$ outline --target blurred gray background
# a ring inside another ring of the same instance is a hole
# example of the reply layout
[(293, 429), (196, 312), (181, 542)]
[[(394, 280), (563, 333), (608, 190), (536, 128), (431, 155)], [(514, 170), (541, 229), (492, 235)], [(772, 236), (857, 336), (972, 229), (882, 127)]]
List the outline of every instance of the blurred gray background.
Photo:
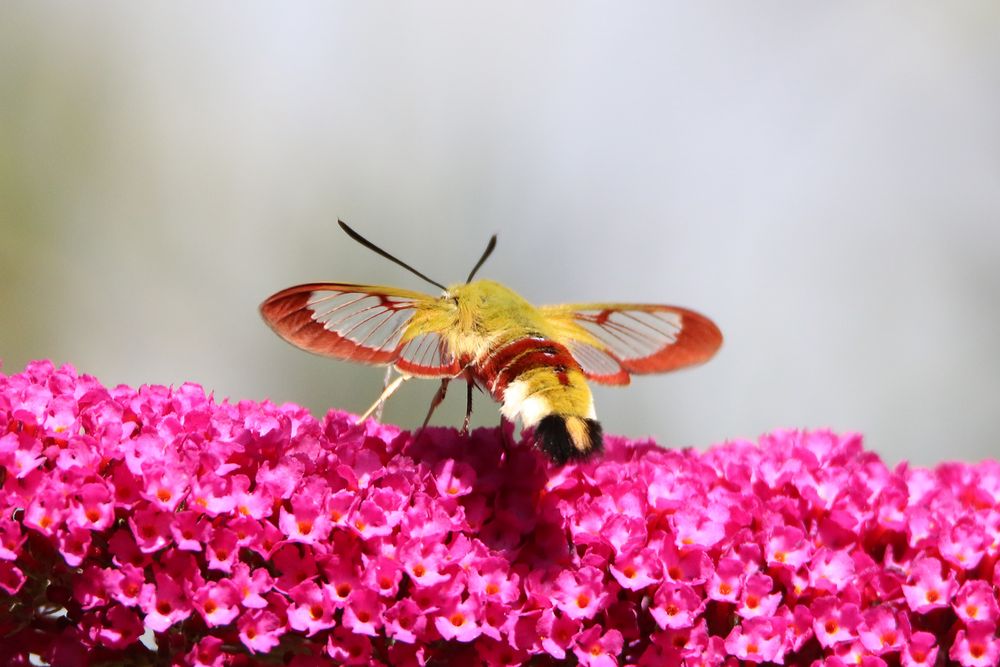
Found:
[[(602, 300), (653, 301), (693, 307), (716, 319), (728, 339), (716, 359), (699, 369), (637, 379), (626, 389), (596, 388), (597, 411), (607, 431), (695, 447), (787, 426), (856, 430), (890, 462), (996, 457), (1000, 447), (1000, 6), (993, 2), (941, 3), (411, 3), (88, 3), (4, 2), (0, 9), (0, 352), (7, 374), (38, 357), (69, 363), (109, 384), (200, 382), (219, 396), (301, 402), (320, 415), (332, 405), (361, 412), (381, 389), (382, 371), (314, 357), (282, 343), (259, 319), (256, 306), (270, 293), (299, 282), (327, 279), (437, 290), (352, 242), (334, 224), (338, 217), (440, 282), (462, 281), (494, 231), (500, 244), (481, 274), (505, 283), (536, 303)], [(386, 420), (417, 425), (437, 383), (412, 383), (387, 407)], [(460, 424), (465, 390), (456, 384), (434, 423)], [(496, 425), (497, 408), (480, 396), (474, 423)]]

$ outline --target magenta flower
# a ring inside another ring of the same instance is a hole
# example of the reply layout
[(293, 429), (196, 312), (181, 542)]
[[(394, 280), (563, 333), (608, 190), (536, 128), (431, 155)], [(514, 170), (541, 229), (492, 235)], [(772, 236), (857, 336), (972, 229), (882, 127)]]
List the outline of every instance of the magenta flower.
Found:
[(738, 559), (725, 557), (720, 559), (706, 590), (706, 595), (709, 599), (724, 602), (736, 603), (741, 595), (742, 582), (746, 572), (746, 568), (743, 562)]
[(124, 649), (137, 641), (144, 631), (142, 622), (134, 611), (124, 607), (116, 606), (104, 611), (92, 613), (84, 616), (82, 620), (83, 631), (90, 639), (101, 646), (113, 649)]
[(515, 602), (520, 596), (520, 578), (518, 574), (509, 571), (509, 562), (501, 558), (484, 557), (477, 560), (469, 573), (468, 587), (471, 594), (483, 601), (492, 600), (504, 605), (509, 605)]
[(746, 620), (732, 630), (725, 641), (725, 646), (729, 654), (746, 661), (755, 663), (766, 662), (783, 662), (784, 648), (784, 639), (786, 624), (784, 620), (776, 617), (757, 617)]
[(854, 561), (846, 551), (823, 548), (814, 554), (808, 569), (810, 586), (815, 589), (835, 593), (839, 592), (852, 580), (854, 572)]
[(997, 665), (1000, 661), (1000, 641), (996, 636), (996, 626), (990, 623), (982, 622), (975, 622), (959, 630), (948, 656), (965, 667), (988, 667)]
[(192, 511), (175, 512), (175, 520), (170, 527), (173, 539), (178, 549), (193, 551), (199, 551), (203, 550), (211, 528), (211, 522), (203, 520), (202, 514)]
[(291, 498), (290, 503), (293, 511), (286, 511), (284, 507), (280, 507), (278, 524), (279, 528), (288, 540), (311, 544), (328, 539), (332, 521), (315, 497), (306, 496), (299, 498)]
[(411, 644), (416, 643), (419, 636), (425, 636), (427, 625), (427, 619), (422, 610), (412, 599), (404, 598), (382, 612), (382, 621), (386, 634), (396, 641)]
[(308, 637), (335, 625), (334, 614), (335, 609), (327, 591), (311, 580), (306, 580), (288, 592), (291, 602), (287, 610), (288, 624), (291, 629), (304, 632)]
[(608, 567), (611, 574), (622, 587), (632, 591), (643, 590), (660, 582), (660, 562), (654, 549), (645, 548), (640, 550), (620, 556)]
[(356, 634), (376, 636), (381, 625), (380, 617), (385, 605), (375, 591), (360, 588), (352, 592), (346, 606), (343, 609), (342, 624)]
[(927, 557), (915, 561), (911, 567), (910, 584), (902, 585), (902, 590), (910, 609), (920, 614), (924, 614), (939, 608), (948, 607), (957, 586), (954, 572), (949, 573), (947, 577), (942, 576), (943, 567), (940, 561), (932, 557)]
[(100, 592), (108, 594), (122, 605), (128, 607), (139, 605), (139, 598), (142, 593), (145, 580), (145, 575), (142, 569), (126, 562), (122, 567), (100, 571), (104, 574)]
[(277, 614), (264, 610), (250, 610), (242, 614), (236, 625), (239, 631), (239, 638), (249, 651), (253, 653), (267, 653), (278, 645), (280, 638), (286, 631), (285, 623)]
[(575, 620), (593, 618), (606, 601), (609, 594), (604, 583), (604, 575), (594, 567), (586, 566), (574, 573), (566, 571), (559, 575), (556, 581), (557, 590), (553, 596), (554, 606), (560, 610), (568, 617)]
[(768, 566), (777, 567), (785, 566), (792, 571), (796, 571), (808, 562), (812, 556), (810, 544), (806, 540), (805, 532), (794, 526), (777, 526), (771, 533), (765, 547), (765, 555)]
[(371, 590), (376, 591), (381, 597), (394, 598), (398, 595), (400, 585), (403, 580), (403, 571), (400, 562), (382, 553), (374, 557), (362, 556), (364, 566), (363, 571), (362, 583)]
[(349, 665), (367, 665), (371, 664), (372, 645), (370, 639), (362, 635), (355, 634), (346, 628), (337, 628), (330, 634), (327, 645), (327, 652), (338, 664)]
[(735, 612), (743, 618), (747, 619), (761, 616), (770, 617), (776, 612), (782, 597), (780, 593), (772, 593), (773, 587), (773, 580), (769, 577), (760, 573), (756, 573), (746, 578), (740, 602)]
[(568, 650), (572, 649), (576, 641), (581, 626), (580, 622), (566, 616), (558, 616), (549, 608), (539, 618), (536, 628), (541, 637), (542, 648), (550, 655), (555, 658), (561, 660), (565, 658)]
[(263, 568), (257, 568), (251, 572), (249, 565), (241, 562), (234, 566), (230, 579), (240, 596), (240, 605), (248, 609), (257, 609), (266, 607), (267, 603), (263, 595), (270, 591), (273, 585), (273, 581), (268, 571)]
[(977, 622), (984, 622), (996, 626), (1000, 617), (1000, 609), (997, 602), (997, 593), (991, 584), (982, 580), (972, 580), (964, 582), (951, 604), (958, 617), (967, 625)]
[(464, 438), (454, 429), (428, 428), (418, 435), (335, 411), (318, 420), (298, 405), (217, 401), (196, 385), (109, 388), (69, 368), (38, 361), (15, 375), (0, 375), (0, 625), (0, 664), (143, 664), (210, 665), (437, 664), (726, 665), (750, 664), (934, 666), (939, 658), (963, 665), (993, 665), (999, 661), (1000, 463), (944, 464), (933, 470), (902, 465), (890, 470), (853, 435), (778, 430), (756, 442), (732, 441), (702, 452), (669, 449), (608, 435), (604, 457), (555, 469), (532, 445), (532, 436), (481, 428)]
[(984, 545), (985, 533), (981, 524), (974, 515), (966, 515), (958, 520), (949, 529), (942, 531), (938, 548), (942, 558), (959, 570), (969, 570), (975, 568), (984, 556)]
[(592, 626), (587, 630), (581, 633), (573, 650), (580, 664), (586, 667), (616, 667), (618, 663), (616, 656), (620, 655), (623, 645), (623, 638), (620, 632), (612, 629), (602, 634), (600, 626)]
[(461, 601), (452, 598), (451, 602), (442, 606), (439, 610), (439, 615), (434, 620), (435, 626), (443, 638), (447, 640), (456, 640), (460, 642), (469, 642), (474, 640), (483, 632), (477, 620), (481, 606), (472, 598)]
[(12, 596), (18, 594), (26, 582), (26, 578), (24, 572), (15, 565), (9, 562), (0, 562), (0, 587)]
[(193, 592), (192, 601), (194, 606), (200, 613), (208, 626), (215, 627), (228, 625), (240, 614), (239, 603), (240, 598), (239, 593), (231, 581), (224, 579), (216, 582), (208, 582)]
[(145, 615), (145, 624), (156, 632), (164, 632), (174, 624), (187, 618), (191, 612), (191, 605), (181, 586), (165, 572), (161, 572), (156, 577), (156, 583), (145, 584), (140, 595), (139, 603)]
[(936, 663), (939, 650), (936, 639), (930, 632), (916, 632), (911, 635), (909, 642), (904, 645), (901, 656), (901, 664), (905, 667), (933, 667)]
[(858, 633), (862, 645), (869, 651), (876, 654), (894, 653), (899, 651), (902, 647), (905, 636), (909, 635), (909, 627), (899, 622), (896, 613), (890, 608), (879, 606), (865, 611), (862, 626)]
[(681, 629), (691, 627), (703, 610), (704, 602), (691, 586), (683, 584), (674, 584), (664, 583), (658, 589), (653, 598), (654, 605), (649, 609), (653, 618), (661, 628)]
[(852, 641), (858, 637), (856, 631), (861, 621), (861, 615), (857, 604), (844, 602), (832, 596), (826, 596), (817, 599), (811, 606), (810, 610), (813, 617), (813, 630), (818, 641), (825, 649), (844, 642)]

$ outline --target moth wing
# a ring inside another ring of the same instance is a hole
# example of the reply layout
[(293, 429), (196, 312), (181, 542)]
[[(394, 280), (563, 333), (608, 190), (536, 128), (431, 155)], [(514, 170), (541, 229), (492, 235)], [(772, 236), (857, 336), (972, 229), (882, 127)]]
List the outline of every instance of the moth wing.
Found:
[(715, 354), (723, 340), (721, 332), (711, 320), (691, 310), (672, 306), (648, 304), (593, 303), (544, 306), (539, 309), (554, 328), (556, 339), (568, 348), (588, 378), (600, 383), (616, 385), (629, 384), (629, 375), (665, 372), (705, 362)]
[(311, 283), (288, 288), (269, 297), (260, 307), (261, 316), (277, 334), (290, 343), (312, 353), (344, 360), (376, 365), (394, 364), (401, 372), (420, 377), (443, 377), (455, 375), (460, 371), (459, 363), (450, 353), (445, 333), (452, 321), (453, 303), (418, 292), (388, 287), (337, 283)]

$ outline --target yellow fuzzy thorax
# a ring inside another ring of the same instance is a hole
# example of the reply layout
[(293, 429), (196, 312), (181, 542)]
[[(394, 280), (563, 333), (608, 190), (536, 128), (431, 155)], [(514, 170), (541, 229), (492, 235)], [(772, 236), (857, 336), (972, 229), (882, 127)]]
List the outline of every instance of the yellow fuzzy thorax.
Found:
[(488, 280), (479, 280), (466, 284), (452, 285), (443, 293), (440, 302), (450, 307), (436, 307), (424, 309), (417, 312), (408, 330), (417, 333), (428, 330), (442, 331), (453, 357), (479, 361), (492, 349), (505, 343), (528, 336), (539, 336), (548, 338), (552, 336), (551, 325), (536, 307), (512, 290), (494, 281)]

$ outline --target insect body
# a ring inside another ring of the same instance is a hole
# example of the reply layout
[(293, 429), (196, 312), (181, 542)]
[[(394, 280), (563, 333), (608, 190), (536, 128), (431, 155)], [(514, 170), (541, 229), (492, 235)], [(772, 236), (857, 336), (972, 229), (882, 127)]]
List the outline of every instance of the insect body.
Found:
[[(439, 378), (442, 382), (424, 424), (443, 397), (449, 381), (464, 377), (469, 387), (466, 421), (468, 427), (472, 386), (479, 386), (500, 403), (502, 416), (534, 428), (540, 447), (557, 463), (584, 458), (601, 449), (602, 438), (587, 380), (614, 385), (629, 384), (630, 374), (663, 372), (707, 361), (723, 342), (720, 331), (710, 320), (688, 309), (660, 305), (601, 303), (535, 307), (512, 290), (490, 280), (471, 280), (495, 245), (495, 236), (465, 283), (446, 287), (440, 297), (395, 288), (341, 283), (315, 283), (288, 288), (268, 298), (260, 307), (264, 319), (282, 338), (303, 349), (326, 356), (395, 368), (400, 374), (364, 416), (375, 410), (404, 381), (412, 377)], [(374, 246), (340, 223), (352, 237), (424, 278), (429, 279)]]

